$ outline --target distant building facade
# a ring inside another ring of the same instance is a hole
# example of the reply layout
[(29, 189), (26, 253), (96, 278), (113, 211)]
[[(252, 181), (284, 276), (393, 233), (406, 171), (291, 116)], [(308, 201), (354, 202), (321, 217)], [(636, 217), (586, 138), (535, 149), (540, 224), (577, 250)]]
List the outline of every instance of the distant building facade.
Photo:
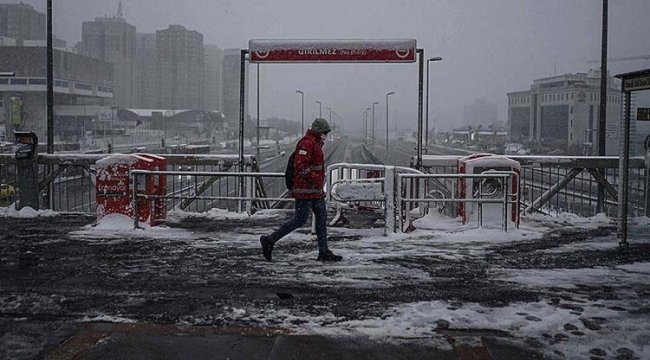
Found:
[(222, 66), (224, 54), (222, 49), (215, 45), (205, 45), (204, 50), (204, 108), (208, 110), (222, 110), (222, 98), (221, 94), (222, 88)]
[(115, 95), (114, 104), (121, 107), (132, 107), (134, 103), (134, 89), (136, 46), (136, 27), (128, 23), (121, 17), (104, 17), (82, 23), (82, 54), (112, 63), (114, 67)]
[[(240, 98), (240, 85), (241, 63), (241, 49), (231, 49), (224, 49), (223, 69), (222, 71), (223, 77), (222, 84), (223, 112), (231, 128), (238, 129), (239, 120)], [(249, 71), (245, 70), (245, 83), (248, 84), (248, 77)], [(248, 91), (245, 92), (245, 101), (248, 105)], [(244, 117), (248, 117), (247, 105), (244, 110)]]
[(156, 78), (157, 74), (156, 65), (157, 67), (156, 48), (156, 34), (139, 34), (136, 34), (136, 62), (135, 85), (135, 103), (134, 107), (145, 109), (155, 109), (158, 102), (157, 97)]
[[(508, 93), (508, 127), (510, 140), (514, 142), (523, 142), (528, 141), (537, 146), (552, 150), (558, 149), (570, 154), (594, 154), (598, 148), (598, 136), (597, 132), (599, 115), (600, 81), (600, 71), (592, 70), (588, 73), (569, 74), (534, 80), (530, 90), (520, 91)], [(620, 116), (620, 86), (617, 80), (608, 76), (607, 93), (607, 143), (607, 154), (617, 154), (618, 148), (617, 132)]]
[[(91, 124), (91, 119), (85, 116), (90, 108), (106, 106), (113, 96), (113, 68), (110, 63), (65, 51), (54, 49), (54, 64), (55, 140), (80, 137), (85, 124)], [(46, 102), (47, 86), (46, 47), (0, 47), (0, 69), (15, 69), (15, 77), (0, 78), (0, 125), (4, 125), (8, 133), (14, 130), (34, 131), (41, 139), (46, 139)]]
[(180, 25), (171, 25), (166, 29), (156, 31), (157, 92), (157, 108), (163, 108), (175, 110), (180, 109), (203, 109), (204, 75), (204, 52), (203, 35), (196, 31), (188, 30)]
[(480, 125), (485, 128), (498, 122), (498, 105), (489, 102), (485, 99), (481, 98), (476, 100), (473, 104), (463, 106), (463, 124), (466, 125), (476, 127)]
[(35, 10), (32, 6), (21, 3), (16, 4), (0, 4), (0, 36), (14, 38), (20, 46), (24, 40), (46, 40), (46, 15)]

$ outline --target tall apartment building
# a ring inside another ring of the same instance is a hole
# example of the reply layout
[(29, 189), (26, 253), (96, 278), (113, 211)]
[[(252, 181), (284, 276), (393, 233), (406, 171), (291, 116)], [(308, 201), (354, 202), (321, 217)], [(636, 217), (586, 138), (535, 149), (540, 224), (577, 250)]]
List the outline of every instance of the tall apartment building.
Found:
[[(597, 154), (598, 144), (598, 136), (597, 132), (599, 115), (600, 87), (600, 71), (592, 70), (586, 73), (569, 74), (534, 80), (529, 90), (508, 93), (508, 126), (510, 139), (515, 142), (526, 141), (550, 150), (558, 149), (570, 154)], [(617, 130), (619, 125), (621, 99), (619, 81), (612, 77), (608, 77), (607, 91), (606, 140), (607, 154), (617, 154), (618, 148)]]
[(204, 48), (204, 106), (206, 110), (222, 110), (222, 66), (224, 54), (223, 50), (214, 45), (208, 45), (206, 44)]
[(24, 40), (46, 40), (46, 15), (37, 11), (30, 5), (20, 3), (18, 4), (0, 4), (0, 36), (16, 39), (20, 46)]
[(114, 65), (114, 74), (115, 90), (114, 104), (121, 107), (132, 107), (134, 103), (134, 84), (136, 49), (136, 27), (128, 23), (121, 16), (96, 18), (92, 21), (82, 22), (82, 54), (109, 62)]
[(171, 25), (166, 29), (156, 31), (157, 91), (157, 108), (174, 110), (179, 109), (203, 109), (204, 75), (204, 54), (203, 35), (196, 31), (191, 31), (180, 25)]
[(156, 80), (157, 72), (156, 68), (157, 64), (156, 55), (156, 34), (142, 34), (138, 33), (136, 36), (136, 62), (135, 85), (135, 100), (134, 107), (144, 109), (154, 109), (157, 105), (157, 97)]
[[(240, 94), (241, 55), (241, 49), (224, 49), (224, 55), (222, 72), (223, 76), (222, 84), (223, 112), (230, 127), (237, 130), (239, 124)], [(245, 98), (246, 106), (244, 110), (246, 119), (248, 116), (248, 91), (246, 91)], [(248, 68), (245, 72), (245, 83), (248, 85), (249, 73)]]

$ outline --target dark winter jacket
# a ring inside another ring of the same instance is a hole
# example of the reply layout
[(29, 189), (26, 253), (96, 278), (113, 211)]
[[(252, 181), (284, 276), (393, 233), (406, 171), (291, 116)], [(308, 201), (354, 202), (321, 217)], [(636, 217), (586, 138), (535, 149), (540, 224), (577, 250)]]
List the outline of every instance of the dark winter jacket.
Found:
[(325, 175), (324, 162), (324, 156), (322, 148), (322, 135), (309, 129), (301, 140), (299, 140), (296, 146), (294, 158), (294, 173), (291, 192), (293, 198), (298, 199), (319, 199), (325, 197), (324, 188)]

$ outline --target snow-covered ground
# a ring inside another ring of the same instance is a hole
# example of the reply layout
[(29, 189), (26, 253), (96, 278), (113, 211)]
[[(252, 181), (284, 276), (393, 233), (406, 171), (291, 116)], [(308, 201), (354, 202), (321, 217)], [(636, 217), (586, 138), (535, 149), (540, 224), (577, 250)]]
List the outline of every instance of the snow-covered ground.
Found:
[[(534, 301), (506, 301), (498, 305), (432, 295), (428, 301), (396, 301), (400, 295), (393, 294), (387, 303), (378, 302), (374, 315), (365, 314), (357, 318), (335, 315), (327, 305), (321, 311), (309, 311), (293, 306), (258, 307), (252, 302), (238, 306), (226, 306), (207, 316), (185, 316), (178, 321), (182, 324), (207, 325), (216, 318), (233, 322), (286, 328), (296, 333), (342, 336), (355, 335), (388, 340), (398, 338), (428, 339), (442, 348), (449, 346), (441, 334), (456, 329), (497, 330), (506, 332), (512, 341), (526, 347), (533, 347), (551, 357), (575, 359), (610, 358), (650, 359), (650, 260), (599, 262), (607, 265), (581, 265), (582, 256), (617, 256), (618, 238), (610, 231), (573, 240), (563, 238), (565, 233), (578, 234), (614, 226), (615, 222), (602, 215), (584, 219), (567, 213), (554, 217), (536, 215), (525, 218), (520, 227), (504, 233), (498, 225), (480, 228), (438, 215), (430, 215), (414, 222), (417, 230), (411, 233), (383, 236), (381, 228), (363, 229), (329, 228), (330, 248), (345, 258), (341, 263), (323, 264), (314, 262), (318, 252), (313, 237), (305, 230), (292, 233), (276, 245), (273, 263), (253, 258), (242, 258), (257, 276), (256, 281), (298, 289), (302, 283), (329, 289), (368, 289), (390, 292), (410, 286), (431, 286), (449, 280), (451, 275), (441, 275), (424, 266), (411, 266), (416, 262), (402, 262), (403, 259), (427, 259), (429, 266), (475, 262), (485, 267), (485, 280), (536, 294)], [(113, 214), (71, 233), (72, 240), (93, 242), (153, 239), (158, 241), (220, 252), (243, 249), (255, 254), (259, 248), (259, 235), (268, 230), (261, 228), (235, 228), (209, 234), (180, 226), (133, 228), (132, 219)], [(199, 217), (213, 222), (278, 220), (284, 218), (284, 212), (260, 211), (250, 219), (245, 215), (214, 210), (202, 215), (174, 211), (168, 215), (172, 223), (181, 224), (187, 219)], [(522, 261), (515, 266), (501, 259), (504, 251), (517, 252), (517, 246), (528, 245), (539, 247), (527, 250), (526, 259), (567, 258), (561, 267), (546, 262), (539, 266)], [(646, 218), (632, 219), (630, 241), (636, 245), (650, 245), (650, 221)], [(20, 211), (0, 208), (0, 217), (51, 216), (49, 212)], [(94, 314), (79, 321), (134, 321), (118, 314)], [(238, 274), (244, 282), (248, 274)], [(297, 247), (306, 251), (291, 251)]]

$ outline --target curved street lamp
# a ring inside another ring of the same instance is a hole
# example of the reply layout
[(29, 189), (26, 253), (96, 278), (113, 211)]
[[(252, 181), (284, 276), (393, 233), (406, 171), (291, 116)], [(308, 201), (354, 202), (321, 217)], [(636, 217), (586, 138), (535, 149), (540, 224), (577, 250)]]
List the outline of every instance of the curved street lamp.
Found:
[(392, 95), (396, 93), (392, 91), (387, 93), (386, 94), (386, 129), (385, 150), (385, 165), (388, 165), (389, 141), (389, 124), (388, 99), (389, 95)]
[(374, 152), (375, 140), (375, 105), (379, 104), (379, 102), (373, 102), (372, 107), (372, 146)]
[(368, 111), (369, 113), (371, 109), (368, 106), (364, 112), (364, 144), (366, 144), (368, 140), (369, 135), (368, 134)]
[(318, 104), (319, 104), (319, 117), (322, 117), (322, 104), (321, 102), (317, 100), (317, 101), (314, 102)]
[(427, 60), (426, 73), (427, 82), (426, 93), (426, 100), (425, 133), (425, 154), (428, 154), (429, 140), (428, 136), (429, 132), (429, 63), (433, 61), (441, 61), (443, 57), (432, 57)]
[(295, 90), (295, 92), (301, 95), (301, 135), (304, 134), (304, 92), (300, 90)]

